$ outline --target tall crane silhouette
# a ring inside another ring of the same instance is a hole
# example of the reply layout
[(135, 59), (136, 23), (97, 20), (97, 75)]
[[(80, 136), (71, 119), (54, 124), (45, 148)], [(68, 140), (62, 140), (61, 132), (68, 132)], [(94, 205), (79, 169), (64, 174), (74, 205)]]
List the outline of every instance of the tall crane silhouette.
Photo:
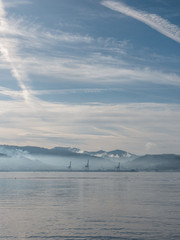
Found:
[(85, 168), (89, 170), (89, 160), (88, 158), (87, 165), (86, 163)]
[(68, 167), (68, 169), (71, 169), (71, 160), (70, 163)]
[(120, 171), (120, 162), (119, 162), (116, 168), (117, 171)]

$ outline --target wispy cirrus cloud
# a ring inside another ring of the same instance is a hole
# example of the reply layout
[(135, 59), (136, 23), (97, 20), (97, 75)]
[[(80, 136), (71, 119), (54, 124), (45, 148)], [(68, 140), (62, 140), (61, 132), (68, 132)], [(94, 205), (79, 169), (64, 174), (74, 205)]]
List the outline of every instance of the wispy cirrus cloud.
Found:
[(6, 13), (2, 0), (0, 0), (0, 52), (4, 59), (9, 65), (10, 70), (12, 75), (17, 81), (22, 91), (25, 101), (29, 102), (30, 98), (31, 98), (29, 90), (24, 81), (27, 81), (28, 77), (25, 70), (24, 69), (23, 62), (18, 53), (18, 41), (11, 36), (15, 34), (14, 28), (12, 28), (8, 21), (6, 14)]
[[(114, 39), (106, 39), (100, 38), (96, 39), (87, 35), (76, 34), (44, 28), (38, 24), (26, 21), (22, 18), (14, 18), (9, 15), (7, 16), (2, 0), (0, 0), (0, 43), (1, 61), (0, 68), (9, 68), (13, 77), (16, 79), (23, 93), (26, 100), (32, 98), (30, 89), (28, 85), (29, 80), (29, 75), (34, 74), (45, 76), (59, 77), (59, 73), (62, 77), (67, 75), (66, 79), (71, 77), (74, 81), (81, 75), (81, 79), (87, 76), (98, 77), (97, 73), (94, 72), (99, 70), (95, 67), (98, 60), (107, 61), (107, 57), (103, 59), (103, 56), (94, 56), (95, 63), (90, 64), (88, 63), (83, 66), (84, 60), (91, 58), (86, 56), (92, 52), (103, 49), (110, 52), (117, 52), (117, 48), (120, 54), (124, 54), (124, 49), (127, 48), (125, 41), (119, 42), (115, 42)], [(71, 53), (72, 48), (80, 50), (78, 46), (85, 49), (87, 55), (84, 57)], [(60, 46), (61, 46), (60, 50), (55, 49)], [(112, 62), (112, 58), (108, 60)], [(45, 64), (47, 68), (44, 68)], [(63, 46), (65, 46), (65, 51)]]
[(62, 41), (67, 42), (80, 42), (91, 43), (93, 40), (93, 38), (89, 36), (84, 36), (77, 34), (72, 34), (60, 31), (59, 31), (55, 33), (52, 33), (48, 32), (44, 33), (44, 36), (48, 39), (54, 40), (62, 42)]
[(1, 144), (5, 143), (10, 144), (16, 143), (17, 144), (27, 144), (41, 146), (54, 146), (58, 144), (63, 145), (69, 145), (70, 141), (72, 146), (78, 146), (83, 149), (112, 149), (121, 147), (126, 150), (131, 149), (132, 153), (143, 154), (147, 152), (147, 143), (151, 142), (154, 153), (168, 152), (173, 149), (174, 153), (179, 151), (178, 145), (180, 137), (179, 122), (180, 113), (179, 111), (180, 105), (172, 104), (134, 103), (126, 104), (85, 104), (75, 105), (58, 103), (53, 103), (37, 100), (36, 105), (36, 109), (32, 107), (27, 108), (27, 105), (18, 99), (13, 101), (0, 101), (0, 110), (1, 124), (0, 128), (1, 134)]
[(140, 21), (169, 38), (179, 43), (180, 43), (180, 27), (177, 26), (171, 23), (167, 20), (161, 17), (156, 14), (150, 14), (144, 11), (137, 10), (131, 7), (130, 7), (123, 3), (109, 0), (104, 0), (106, 1), (102, 1), (101, 4), (108, 8), (126, 15), (131, 17)]
[[(121, 62), (116, 59), (116, 64), (110, 64), (108, 59), (103, 59), (103, 62), (101, 57), (96, 56), (95, 61), (93, 55), (92, 60), (90, 56), (88, 60), (84, 57), (76, 59), (62, 58), (53, 58), (49, 57), (45, 58), (27, 59), (27, 66), (28, 64), (27, 72), (43, 76), (48, 76), (52, 78), (56, 81), (61, 77), (61, 79), (66, 79), (66, 81), (77, 82), (88, 82), (90, 81), (94, 83), (98, 82), (100, 84), (109, 83), (142, 82), (149, 82), (157, 84), (161, 84), (172, 85), (180, 86), (180, 77), (178, 74), (166, 72), (165, 71), (152, 69), (149, 67), (132, 67), (132, 66)], [(46, 68), (43, 67), (46, 66)]]
[(0, 95), (8, 96), (12, 101), (12, 99), (15, 100), (21, 100), (23, 97), (23, 93), (19, 91), (15, 90), (12, 90), (8, 88), (4, 87), (1, 87), (0, 85)]
[(7, 8), (16, 7), (20, 5), (29, 4), (33, 3), (29, 0), (16, 0), (10, 1), (12, 0), (6, 0), (6, 3), (5, 1), (4, 6)]
[[(37, 76), (35, 81), (45, 81), (50, 78), (52, 83), (56, 83), (62, 80), (73, 82), (81, 82), (86, 83), (91, 82), (95, 84), (114, 83), (135, 82), (139, 81), (156, 83), (161, 84), (180, 85), (180, 75), (166, 71), (153, 69), (150, 67), (131, 65), (126, 59), (128, 44), (126, 41), (119, 42), (112, 38), (102, 39), (104, 38), (95, 38), (88, 35), (83, 35), (64, 32), (59, 30), (47, 29), (36, 23), (26, 21), (22, 18), (14, 18), (6, 14), (2, 1), (0, 0), (0, 12), (1, 16), (0, 35), (2, 41), (0, 43), (1, 54), (6, 63), (0, 63), (0, 68), (10, 68), (12, 73), (21, 88), (25, 99), (32, 99), (34, 92), (27, 86), (30, 80), (28, 76)], [(104, 1), (103, 3), (116, 9), (119, 3), (112, 1)], [(80, 49), (84, 49), (84, 55), (77, 53)], [(124, 7), (126, 11), (131, 13), (132, 9), (128, 10)], [(115, 52), (119, 54), (118, 57), (114, 55)], [(74, 51), (70, 51), (74, 47)]]

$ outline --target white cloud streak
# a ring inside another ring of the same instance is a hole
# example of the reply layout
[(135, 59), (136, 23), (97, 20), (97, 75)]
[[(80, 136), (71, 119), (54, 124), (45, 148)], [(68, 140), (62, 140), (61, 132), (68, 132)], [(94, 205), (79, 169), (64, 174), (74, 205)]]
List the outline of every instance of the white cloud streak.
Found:
[[(16, 78), (24, 75), (24, 80), (28, 79), (27, 75), (41, 76), (40, 78), (36, 78), (36, 82), (43, 83), (41, 82), (50, 81), (47, 79), (51, 78), (51, 82), (54, 83), (60, 82), (61, 80), (65, 80), (71, 82), (83, 82), (83, 83), (91, 81), (92, 83), (96, 83), (98, 81), (99, 84), (109, 83), (113, 83), (142, 82), (149, 82), (157, 84), (162, 84), (169, 85), (180, 86), (180, 77), (178, 74), (165, 71), (152, 69), (149, 67), (132, 67), (122, 61), (115, 58), (107, 59), (100, 56), (89, 56), (88, 59), (81, 57), (71, 58), (61, 57), (63, 58), (52, 56), (44, 56), (44, 57), (40, 55), (34, 56), (30, 54), (26, 54), (22, 62), (22, 58), (17, 56), (14, 60), (16, 64), (16, 67), (20, 76), (17, 73), (12, 64), (11, 69), (12, 73)], [(7, 69), (9, 65), (0, 64), (0, 69)], [(7, 59), (9, 63), (12, 62), (12, 57), (11, 60)], [(10, 45), (8, 48), (10, 49)]]
[[(57, 58), (50, 58), (52, 57), (44, 58), (40, 58), (36, 57), (36, 59), (27, 59), (27, 72), (43, 76), (48, 76), (54, 78), (54, 81), (58, 81), (61, 79), (66, 79), (66, 81), (83, 82), (88, 82), (90, 81), (95, 83), (98, 81), (99, 84), (110, 83), (140, 82), (150, 82), (158, 84), (162, 84), (180, 86), (180, 76), (177, 74), (164, 72), (160, 70), (153, 70), (147, 67), (141, 68), (131, 68), (133, 67), (120, 63), (118, 66), (118, 60), (116, 61), (116, 65), (111, 64), (107, 61), (96, 57), (96, 62), (87, 61), (87, 59), (83, 58), (79, 59)], [(90, 56), (88, 59), (90, 60)], [(46, 68), (43, 67), (46, 66)]]
[[(131, 67), (126, 60), (126, 53), (127, 43), (123, 42), (117, 42), (112, 39), (103, 39), (101, 38), (95, 39), (89, 36), (84, 36), (77, 34), (73, 35), (73, 34), (60, 31), (49, 31), (36, 24), (27, 22), (22, 19), (7, 18), (2, 4), (2, 0), (0, 0), (0, 7), (1, 19), (0, 32), (2, 40), (0, 44), (1, 51), (4, 58), (9, 64), (12, 74), (17, 80), (24, 94), (24, 98), (32, 100), (31, 91), (27, 86), (29, 81), (28, 76), (35, 75), (48, 78), (51, 77), (51, 82), (61, 81), (61, 79), (65, 79), (66, 81), (87, 82), (91, 81), (95, 83), (97, 81), (101, 84), (110, 82), (113, 83), (141, 81), (163, 84), (180, 85), (180, 77), (178, 74), (165, 72), (144, 67)], [(83, 45), (87, 55), (85, 56), (72, 55), (67, 46), (78, 48)], [(63, 50), (63, 42), (67, 48), (64, 54), (60, 51), (55, 51), (55, 47), (60, 45)], [(92, 54), (93, 51), (96, 52), (101, 50), (108, 51), (108, 55), (98, 54)], [(113, 53), (117, 51), (118, 48), (119, 50), (120, 57), (113, 57)], [(116, 2), (108, 1), (104, 1), (103, 4), (110, 4), (109, 7)], [(0, 64), (0, 68), (4, 68), (4, 64)], [(87, 49), (91, 49), (88, 53)], [(42, 81), (37, 78), (37, 81)]]
[[(77, 105), (50, 103), (42, 101), (36, 101), (36, 109), (32, 107), (27, 108), (26, 104), (17, 100), (5, 102), (0, 101), (1, 134), (7, 144), (26, 144), (51, 147), (58, 145), (71, 145), (85, 149), (111, 149), (118, 148), (140, 154), (146, 153), (147, 149), (146, 143), (150, 142), (154, 144), (150, 152), (159, 153), (165, 152), (167, 153), (171, 151), (175, 153), (179, 152), (180, 131), (179, 125), (180, 111), (180, 105), (166, 104), (154, 104), (150, 103), (144, 104), (115, 104)], [(1, 137), (2, 144), (4, 140)]]
[(179, 43), (180, 43), (180, 28), (177, 26), (171, 23), (167, 20), (155, 14), (150, 14), (143, 11), (137, 10), (126, 5), (120, 2), (105, 0), (106, 1), (102, 1), (102, 5), (106, 6), (106, 7), (131, 17), (135, 19), (140, 21), (169, 38)]
[(33, 3), (29, 0), (12, 0), (14, 1), (10, 0), (6, 0), (6, 2), (4, 4), (5, 8), (7, 8), (16, 7), (20, 5), (25, 5)]
[(69, 33), (65, 33), (60, 31), (58, 32), (54, 34), (53, 34), (49, 32), (44, 33), (44, 35), (46, 38), (47, 39), (58, 41), (71, 42), (80, 42), (91, 43), (94, 39), (88, 36), (83, 36), (76, 34), (73, 35)]
[[(60, 95), (71, 94), (78, 94), (85, 93), (83, 94), (90, 93), (97, 93), (113, 91), (123, 91), (123, 89), (119, 88), (85, 88), (83, 89), (64, 89), (48, 90), (31, 90), (31, 94), (34, 96), (49, 95), (56, 94)], [(4, 87), (0, 87), (0, 94), (6, 96), (7, 96), (11, 99), (18, 100), (22, 99), (23, 95), (20, 91), (14, 90), (12, 90), (8, 88)]]
[(26, 80), (27, 82), (28, 78), (25, 71), (24, 72), (23, 62), (21, 58), (19, 61), (19, 57), (17, 51), (17, 41), (14, 42), (12, 38), (8, 36), (8, 38), (6, 35), (8, 30), (10, 34), (14, 34), (14, 28), (12, 32), (11, 31), (11, 26), (8, 21), (6, 17), (6, 13), (3, 4), (2, 0), (0, 0), (0, 35), (1, 33), (0, 40), (0, 52), (9, 65), (11, 72), (12, 76), (16, 79), (22, 91), (25, 102), (29, 102), (31, 98), (28, 88), (24, 82)]

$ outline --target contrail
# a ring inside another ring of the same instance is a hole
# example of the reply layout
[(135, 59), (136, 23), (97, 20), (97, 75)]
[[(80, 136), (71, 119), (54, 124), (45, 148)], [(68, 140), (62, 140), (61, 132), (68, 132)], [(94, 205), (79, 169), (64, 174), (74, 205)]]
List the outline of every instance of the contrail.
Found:
[(170, 22), (155, 14), (150, 14), (143, 11), (139, 11), (132, 8), (122, 3), (113, 1), (105, 0), (106, 1), (102, 1), (101, 4), (113, 10), (121, 13), (131, 17), (140, 21), (169, 38), (179, 43), (180, 43), (180, 29), (179, 27), (175, 25), (170, 23)]
[(18, 55), (16, 52), (16, 47), (12, 42), (8, 41), (8, 36), (6, 36), (6, 32), (5, 34), (6, 29), (10, 29), (10, 27), (6, 16), (6, 12), (4, 7), (3, 4), (2, 0), (0, 0), (0, 31), (1, 35), (0, 48), (0, 52), (4, 58), (8, 63), (10, 67), (12, 76), (16, 79), (20, 88), (21, 88), (24, 99), (26, 102), (30, 102), (31, 96), (29, 90), (24, 83), (24, 80), (27, 80), (27, 77), (25, 72), (23, 69), (23, 64), (18, 62), (18, 66), (16, 66), (17, 64), (17, 59), (22, 60), (18, 58)]

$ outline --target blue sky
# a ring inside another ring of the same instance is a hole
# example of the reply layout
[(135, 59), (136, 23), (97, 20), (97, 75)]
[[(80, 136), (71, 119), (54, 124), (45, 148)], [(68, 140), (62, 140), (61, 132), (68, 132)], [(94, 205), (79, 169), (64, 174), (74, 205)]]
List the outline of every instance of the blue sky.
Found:
[(180, 154), (179, 146), (180, 140), (180, 44), (180, 0), (128, 0), (124, 1), (96, 0), (0, 0), (0, 133), (0, 144), (33, 145), (46, 147), (63, 146), (72, 146), (87, 150), (103, 150), (122, 149), (136, 154), (155, 153), (173, 153)]

